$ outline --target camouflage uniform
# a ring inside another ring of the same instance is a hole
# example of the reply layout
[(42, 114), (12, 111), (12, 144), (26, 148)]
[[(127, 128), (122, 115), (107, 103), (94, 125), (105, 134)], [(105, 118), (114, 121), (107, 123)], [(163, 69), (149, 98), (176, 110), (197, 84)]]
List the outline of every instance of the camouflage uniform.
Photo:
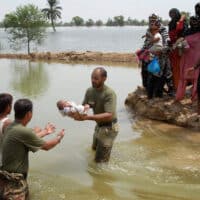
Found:
[(5, 171), (0, 171), (0, 199), (3, 200), (28, 200), (28, 185), (22, 174), (14, 173), (9, 173)]

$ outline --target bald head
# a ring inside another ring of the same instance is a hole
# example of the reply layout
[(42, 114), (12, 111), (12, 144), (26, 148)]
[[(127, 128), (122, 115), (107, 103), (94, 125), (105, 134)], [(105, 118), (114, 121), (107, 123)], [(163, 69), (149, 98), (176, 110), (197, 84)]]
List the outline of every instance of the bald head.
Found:
[(107, 72), (104, 68), (100, 67), (98, 67), (94, 69), (92, 73), (91, 79), (92, 83), (92, 86), (97, 89), (101, 89), (102, 88), (107, 77)]
[(107, 78), (107, 71), (102, 67), (98, 67), (94, 69), (93, 72), (94, 73), (98, 73), (103, 77)]

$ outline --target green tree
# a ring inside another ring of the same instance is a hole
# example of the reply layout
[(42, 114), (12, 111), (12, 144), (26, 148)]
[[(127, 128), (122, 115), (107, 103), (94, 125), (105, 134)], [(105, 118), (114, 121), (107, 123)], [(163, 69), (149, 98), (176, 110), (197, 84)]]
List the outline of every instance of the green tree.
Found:
[(48, 18), (51, 22), (52, 27), (55, 33), (56, 30), (55, 27), (55, 20), (56, 22), (57, 18), (61, 18), (61, 13), (62, 7), (56, 5), (60, 4), (59, 3), (59, 1), (57, 0), (47, 0), (49, 7), (50, 8), (46, 8), (42, 9), (42, 11), (45, 15), (47, 18), (47, 20)]
[(72, 20), (71, 24), (77, 26), (83, 26), (84, 24), (84, 19), (78, 16), (76, 16), (72, 18)]
[(108, 18), (107, 23), (106, 21), (106, 26), (113, 26), (113, 22), (111, 18)]
[(114, 25), (119, 26), (124, 26), (124, 16), (120, 15), (121, 16), (115, 16), (114, 19)]
[(132, 25), (133, 21), (131, 17), (128, 17), (127, 21), (125, 21), (125, 25)]
[(85, 25), (91, 27), (89, 26), (94, 26), (95, 23), (94, 22), (92, 19), (88, 19), (85, 23)]
[(133, 19), (129, 17), (128, 17), (127, 21), (125, 21), (126, 26), (127, 25), (134, 26), (139, 26), (140, 24), (140, 23), (137, 19)]
[(24, 44), (28, 46), (27, 47), (28, 54), (30, 54), (30, 46), (31, 42), (39, 44), (41, 42), (45, 35), (45, 29), (44, 27), (46, 23), (46, 21), (43, 14), (39, 9), (39, 8), (31, 4), (28, 4), (28, 5), (17, 7), (15, 12), (11, 12), (11, 13), (5, 15), (3, 22), (5, 28), (7, 33), (9, 34), (9, 40), (12, 45), (13, 43), (13, 47), (22, 47)]
[(143, 25), (147, 25), (147, 22), (145, 20), (141, 20), (140, 25), (145, 26)]
[(191, 15), (190, 12), (181, 11), (181, 15), (184, 15), (185, 17), (186, 22), (189, 24), (189, 20)]
[(103, 24), (102, 20), (97, 20), (95, 23), (96, 26), (102, 26)]

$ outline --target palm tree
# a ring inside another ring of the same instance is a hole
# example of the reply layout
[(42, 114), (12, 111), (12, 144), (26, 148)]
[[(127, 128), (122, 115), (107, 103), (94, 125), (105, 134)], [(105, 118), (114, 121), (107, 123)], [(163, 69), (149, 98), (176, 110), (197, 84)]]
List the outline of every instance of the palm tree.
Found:
[(49, 5), (49, 8), (46, 8), (42, 9), (42, 11), (45, 15), (47, 18), (47, 19), (51, 20), (51, 24), (54, 31), (54, 32), (56, 31), (55, 27), (55, 23), (54, 23), (57, 18), (61, 18), (61, 11), (59, 10), (62, 10), (62, 7), (56, 5), (60, 4), (59, 3), (59, 1), (57, 0), (47, 0)]

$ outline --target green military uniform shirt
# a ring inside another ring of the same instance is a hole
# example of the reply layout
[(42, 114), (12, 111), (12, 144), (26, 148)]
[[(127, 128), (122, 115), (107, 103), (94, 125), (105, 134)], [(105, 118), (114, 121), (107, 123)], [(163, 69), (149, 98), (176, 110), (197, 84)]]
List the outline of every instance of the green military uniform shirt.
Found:
[[(91, 87), (87, 89), (83, 103), (83, 105), (88, 103), (93, 110), (94, 114), (99, 114), (107, 112), (113, 114), (113, 119), (115, 119), (117, 118), (116, 109), (116, 95), (114, 91), (110, 88), (108, 86), (104, 85), (102, 90), (98, 90), (95, 88)], [(101, 124), (100, 122), (99, 124)]]
[(29, 151), (36, 152), (43, 145), (45, 141), (40, 138), (30, 129), (24, 126), (17, 122), (14, 122), (6, 129), (3, 140), (2, 159), (2, 170), (5, 170), (9, 172), (19, 173), (23, 174), (27, 174), (28, 172), (29, 161), (28, 160), (28, 155)]

